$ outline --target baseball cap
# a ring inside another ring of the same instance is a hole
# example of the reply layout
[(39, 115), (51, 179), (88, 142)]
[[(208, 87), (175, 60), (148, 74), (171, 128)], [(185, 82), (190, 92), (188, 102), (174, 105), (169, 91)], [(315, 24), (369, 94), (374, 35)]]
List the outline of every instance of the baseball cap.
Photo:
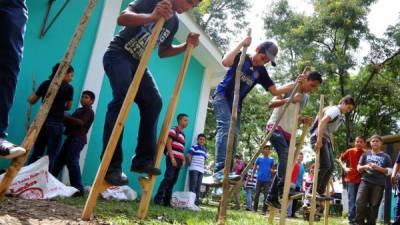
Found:
[(265, 53), (266, 55), (270, 60), (272, 65), (275, 66), (276, 66), (275, 58), (276, 58), (278, 52), (278, 48), (276, 44), (270, 41), (266, 41), (261, 44), (260, 45), (260, 53)]

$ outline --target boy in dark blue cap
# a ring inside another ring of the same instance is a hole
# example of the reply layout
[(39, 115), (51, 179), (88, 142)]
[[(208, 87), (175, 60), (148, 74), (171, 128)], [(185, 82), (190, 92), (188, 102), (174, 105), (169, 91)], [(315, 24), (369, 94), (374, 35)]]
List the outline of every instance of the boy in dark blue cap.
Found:
[[(247, 37), (232, 50), (226, 54), (222, 62), (224, 66), (229, 68), (223, 80), (218, 85), (215, 90), (213, 97), (213, 104), (216, 117), (217, 126), (216, 143), (216, 156), (215, 171), (217, 171), (214, 177), (217, 181), (223, 179), (223, 170), (225, 161), (228, 132), (230, 123), (234, 93), (234, 84), (236, 69), (238, 65), (241, 53), (241, 48), (249, 46), (251, 43), (251, 37)], [(278, 52), (278, 48), (274, 42), (266, 41), (257, 46), (255, 55), (246, 55), (242, 70), (240, 86), (238, 112), (238, 119), (235, 134), (235, 139), (233, 151), (235, 153), (239, 135), (241, 107), (243, 100), (256, 84), (262, 85), (265, 90), (268, 91), (275, 96), (283, 94), (293, 89), (294, 83), (289, 84), (281, 87), (276, 87), (269, 75), (264, 65), (271, 61), (272, 66), (276, 66), (275, 59)], [(231, 179), (235, 179), (239, 176), (230, 176)], [(303, 80), (303, 76), (299, 76)]]

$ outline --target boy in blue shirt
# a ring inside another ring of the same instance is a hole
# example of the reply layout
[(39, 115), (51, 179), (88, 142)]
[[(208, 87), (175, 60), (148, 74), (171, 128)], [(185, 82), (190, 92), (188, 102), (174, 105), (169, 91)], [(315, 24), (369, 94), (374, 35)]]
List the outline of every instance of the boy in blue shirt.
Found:
[(274, 160), (273, 159), (269, 157), (270, 153), (271, 147), (267, 145), (268, 146), (264, 146), (263, 151), (263, 157), (258, 157), (253, 168), (254, 174), (257, 174), (257, 180), (255, 196), (254, 201), (254, 211), (257, 211), (260, 193), (262, 190), (264, 194), (263, 209), (263, 213), (266, 213), (267, 207), (267, 206), (266, 202), (268, 193), (272, 182), (271, 179), (271, 168), (272, 170), (274, 164)]
[[(247, 37), (232, 50), (226, 54), (222, 62), (224, 66), (229, 68), (224, 78), (217, 86), (213, 95), (213, 105), (217, 123), (216, 146), (216, 157), (215, 170), (217, 173), (213, 176), (218, 180), (223, 177), (223, 171), (226, 155), (227, 140), (234, 94), (235, 73), (239, 62), (242, 47), (248, 47), (251, 43), (251, 37)], [(269, 76), (265, 66), (269, 61), (275, 67), (275, 58), (278, 52), (278, 47), (273, 42), (267, 41), (260, 44), (256, 49), (256, 53), (252, 55), (246, 55), (243, 66), (241, 76), (238, 111), (237, 120), (237, 124), (235, 132), (235, 140), (233, 150), (233, 154), (235, 154), (236, 147), (238, 140), (240, 125), (240, 118), (242, 101), (253, 88), (256, 84), (260, 84), (263, 88), (274, 96), (283, 94), (293, 89), (294, 83), (289, 84), (281, 87), (277, 87)], [(304, 80), (303, 76), (299, 76), (300, 81)]]
[(207, 154), (205, 144), (206, 139), (205, 135), (201, 133), (197, 137), (197, 144), (192, 146), (189, 150), (187, 154), (187, 159), (189, 166), (189, 191), (195, 193), (196, 195), (195, 205), (199, 206), (200, 202), (199, 197), (200, 193), (200, 189), (202, 182), (204, 171), (205, 160), (207, 159)]

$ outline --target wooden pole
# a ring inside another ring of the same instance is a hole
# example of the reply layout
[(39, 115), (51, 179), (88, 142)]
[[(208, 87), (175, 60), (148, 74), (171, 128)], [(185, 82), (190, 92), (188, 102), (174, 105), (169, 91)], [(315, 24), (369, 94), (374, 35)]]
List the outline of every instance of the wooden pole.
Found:
[[(329, 215), (330, 201), (324, 201), (324, 225), (328, 225), (329, 221)], [(329, 182), (329, 184), (326, 188), (326, 196), (330, 197), (330, 185), (332, 181), (332, 177)], [(334, 147), (333, 137), (331, 134), (330, 139), (332, 147), (332, 151), (334, 151), (335, 148)], [(333, 100), (329, 101), (329, 106), (333, 106)]]
[[(316, 193), (318, 182), (318, 176), (320, 160), (320, 149), (316, 150), (316, 156), (315, 160), (314, 173), (312, 190), (311, 207), (310, 211), (309, 224), (312, 225), (314, 222), (315, 213), (316, 209)], [(324, 95), (321, 95), (320, 98), (320, 106), (318, 116), (318, 123), (320, 123), (323, 116), (324, 100)], [(315, 128), (318, 129), (318, 128), (319, 127)]]
[[(310, 127), (310, 124), (305, 124), (303, 127), (302, 133), (300, 137), (299, 141), (296, 145), (296, 149), (294, 155), (294, 160), (296, 160), (297, 159), (302, 147), (304, 143), (305, 137), (307, 134)], [(273, 220), (275, 216), (275, 210), (276, 210), (273, 206), (270, 210), (269, 219), (268, 217), (268, 222), (269, 224), (273, 224)], [(293, 171), (293, 163), (292, 166), (290, 170), (288, 171)]]
[(0, 199), (3, 199), (5, 194), (18, 172), (23, 166), (28, 156), (30, 151), (34, 144), (42, 126), (46, 119), (53, 102), (61, 84), (68, 69), (73, 56), (75, 52), (77, 46), (87, 25), (89, 18), (95, 6), (96, 6), (97, 0), (90, 0), (78, 27), (74, 34), (70, 44), (50, 85), (46, 94), (44, 98), (44, 102), (39, 111), (37, 115), (35, 120), (32, 125), (29, 129), (22, 143), (22, 147), (26, 149), (26, 153), (20, 157), (14, 158), (3, 179), (0, 186)]
[(82, 216), (82, 220), (89, 220), (96, 203), (97, 198), (99, 194), (110, 186), (104, 179), (105, 175), (107, 171), (123, 128), (131, 107), (135, 98), (144, 73), (148, 63), (148, 61), (155, 46), (163, 25), (165, 22), (165, 18), (160, 18), (153, 29), (152, 33), (149, 40), (139, 64), (137, 68), (126, 95), (122, 106), (119, 113), (112, 132), (107, 145), (100, 165), (95, 178), (92, 188), (90, 192), (83, 211)]
[[(330, 201), (324, 201), (324, 225), (328, 225), (329, 223), (329, 215)], [(330, 197), (330, 185), (332, 181), (332, 177), (329, 182), (329, 184), (326, 188), (326, 196)]]
[[(28, 103), (28, 109), (26, 115), (27, 120), (26, 121), (26, 132), (28, 132), (30, 126), (31, 118), (32, 108), (32, 104)], [(36, 86), (35, 77), (33, 74), (32, 79), (32, 93), (34, 93), (36, 89)]]
[[(184, 80), (189, 64), (191, 56), (194, 46), (189, 44), (185, 52), (184, 58), (177, 80), (172, 96), (170, 98), (170, 103), (167, 110), (166, 115), (164, 119), (157, 144), (157, 152), (155, 160), (155, 167), (159, 168), (167, 140), (172, 121), (177, 105)], [(154, 186), (156, 180), (156, 176), (150, 176), (147, 178), (140, 178), (140, 183), (143, 189), (143, 193), (141, 199), (138, 210), (137, 215), (140, 219), (144, 219), (147, 215), (148, 210)]]
[[(239, 99), (240, 83), (240, 76), (242, 72), (242, 68), (244, 63), (247, 51), (248, 46), (244, 46), (242, 51), (237, 68), (236, 69), (235, 78), (234, 95), (229, 129), (227, 141), (226, 151), (226, 155), (224, 171), (224, 177), (222, 185), (223, 191), (222, 197), (220, 203), (220, 209), (218, 213), (218, 217), (217, 224), (221, 225), (225, 224), (225, 220), (229, 195), (229, 175), (231, 167), (232, 159), (232, 155), (235, 136), (236, 127), (237, 121), (237, 115)], [(250, 37), (251, 35), (251, 29), (249, 28), (247, 36)]]
[[(276, 129), (279, 123), (287, 109), (290, 103), (292, 102), (295, 95), (299, 89), (300, 85), (297, 81), (295, 85), (295, 86), (287, 102), (282, 106), (280, 106), (284, 108), (283, 109), (280, 113), (277, 120), (270, 131), (267, 134), (267, 135), (262, 142), (259, 147), (258, 151), (255, 153), (242, 172), (240, 176), (240, 181), (242, 181), (250, 168), (255, 162), (257, 158), (262, 152), (264, 147), (267, 143)], [(309, 68), (310, 67), (306, 66), (303, 71), (303, 74), (307, 72)], [(230, 189), (229, 194), (233, 193)], [(239, 181), (236, 185), (240, 185)]]
[(295, 113), (292, 130), (290, 131), (291, 135), (290, 145), (289, 146), (288, 153), (288, 157), (285, 176), (284, 184), (283, 197), (282, 206), (280, 212), (280, 219), (279, 223), (280, 225), (284, 225), (286, 222), (287, 211), (289, 196), (290, 185), (291, 175), (295, 158), (294, 159), (294, 155), (296, 150), (296, 135), (300, 105), (299, 103), (296, 103), (294, 109)]

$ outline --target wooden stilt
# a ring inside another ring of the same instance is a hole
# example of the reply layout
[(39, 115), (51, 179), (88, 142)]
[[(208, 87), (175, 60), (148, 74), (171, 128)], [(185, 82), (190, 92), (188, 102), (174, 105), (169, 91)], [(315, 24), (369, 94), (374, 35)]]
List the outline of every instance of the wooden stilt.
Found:
[[(28, 132), (30, 125), (31, 121), (32, 105), (33, 104), (28, 103), (29, 105), (28, 104), (28, 109), (26, 115), (27, 120), (26, 121), (26, 132)], [(35, 77), (33, 74), (32, 79), (32, 92), (33, 94), (36, 90), (36, 86)]]
[(78, 27), (74, 34), (70, 44), (50, 85), (44, 99), (44, 102), (39, 111), (37, 115), (35, 120), (32, 125), (29, 129), (22, 143), (22, 147), (26, 149), (26, 154), (23, 155), (14, 159), (13, 159), (12, 163), (8, 169), (1, 183), (0, 188), (0, 199), (3, 199), (5, 194), (12, 182), (15, 177), (19, 171), (23, 166), (28, 156), (30, 151), (34, 144), (42, 126), (46, 119), (53, 102), (66, 73), (69, 65), (75, 52), (77, 46), (80, 40), (88, 22), (90, 16), (95, 6), (96, 6), (97, 0), (90, 0)]
[(294, 110), (295, 112), (295, 116), (293, 119), (293, 126), (291, 132), (290, 130), (291, 136), (290, 144), (289, 146), (288, 153), (288, 157), (285, 176), (284, 184), (283, 197), (280, 213), (280, 219), (279, 223), (280, 225), (284, 225), (286, 222), (287, 211), (288, 205), (290, 187), (290, 183), (291, 175), (295, 158), (294, 159), (296, 144), (296, 135), (300, 105), (301, 104), (297, 103), (296, 102)]
[[(220, 202), (220, 206), (217, 223), (219, 225), (225, 224), (225, 221), (229, 196), (229, 176), (232, 160), (233, 145), (234, 143), (236, 126), (237, 122), (237, 115), (239, 99), (240, 81), (240, 76), (242, 72), (242, 68), (244, 63), (247, 51), (247, 47), (244, 47), (242, 51), (236, 71), (235, 76), (234, 96), (230, 121), (230, 125), (228, 134), (227, 143), (226, 155), (224, 171), (224, 178), (222, 186), (223, 188), (223, 192), (222, 197)], [(251, 30), (249, 29), (247, 36), (251, 37)], [(231, 190), (233, 191), (236, 189), (234, 188)]]
[[(328, 225), (329, 223), (329, 215), (330, 201), (324, 201), (324, 225)], [(332, 181), (332, 177), (329, 182), (329, 184), (326, 188), (326, 196), (330, 197), (330, 184)]]
[(274, 220), (276, 209), (277, 208), (272, 207), (271, 206), (269, 215), (268, 220), (268, 224), (274, 224)]
[[(189, 44), (186, 50), (182, 64), (173, 93), (170, 99), (170, 103), (167, 110), (166, 115), (164, 119), (157, 144), (157, 154), (155, 160), (155, 167), (159, 168), (167, 140), (169, 131), (179, 98), (180, 94), (183, 84), (184, 80), (189, 64), (191, 56), (194, 46)], [(137, 215), (140, 219), (144, 219), (146, 217), (148, 210), (154, 186), (156, 180), (156, 176), (150, 176), (147, 178), (141, 178), (140, 183), (143, 189), (143, 193), (141, 199), (138, 210)]]
[(160, 32), (165, 21), (165, 18), (160, 18), (153, 29), (153, 31), (139, 64), (129, 88), (126, 95), (122, 106), (108, 143), (104, 152), (102, 160), (96, 175), (92, 188), (90, 192), (83, 211), (82, 216), (82, 220), (89, 220), (95, 206), (98, 195), (104, 183), (104, 178), (107, 171), (116, 147), (118, 141), (122, 131), (123, 127), (128, 116), (129, 111), (135, 98), (142, 78), (148, 63), (148, 61), (155, 46)]
[[(318, 182), (318, 176), (320, 160), (320, 150), (316, 150), (316, 155), (314, 167), (314, 173), (312, 191), (311, 206), (310, 211), (309, 224), (312, 225), (314, 222), (315, 213), (316, 209), (316, 193)], [(320, 122), (323, 116), (324, 100), (324, 95), (321, 95), (320, 98), (320, 105), (318, 117), (318, 121)]]
[[(270, 139), (273, 133), (276, 129), (279, 123), (287, 109), (290, 103), (292, 102), (295, 95), (299, 89), (301, 84), (297, 83), (296, 83), (290, 96), (287, 103), (286, 103), (282, 106), (283, 108), (279, 115), (277, 120), (270, 131), (269, 130), (267, 134), (260, 145), (258, 150), (247, 164), (245, 168), (242, 172), (240, 176), (240, 181), (242, 181), (250, 168), (255, 162), (258, 157), (262, 152), (264, 147)], [(303, 71), (303, 74), (307, 72), (309, 68), (310, 67), (306, 66)], [(229, 191), (229, 195), (230, 195), (232, 191)], [(237, 184), (236, 185), (240, 185), (240, 182)]]

